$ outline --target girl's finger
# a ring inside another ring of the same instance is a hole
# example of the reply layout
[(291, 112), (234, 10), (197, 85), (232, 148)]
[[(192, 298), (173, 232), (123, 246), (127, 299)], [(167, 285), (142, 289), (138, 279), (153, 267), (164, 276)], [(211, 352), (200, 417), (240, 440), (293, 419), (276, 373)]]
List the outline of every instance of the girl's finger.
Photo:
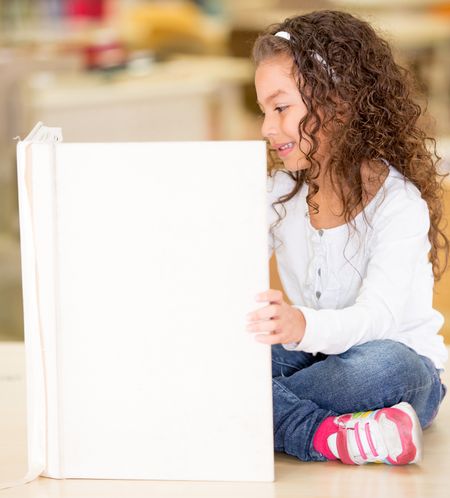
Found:
[(263, 320), (265, 321), (256, 322), (252, 322), (247, 325), (247, 330), (253, 332), (276, 332), (280, 323), (279, 320)]
[(258, 301), (268, 301), (268, 302), (281, 304), (283, 300), (283, 295), (281, 291), (274, 289), (270, 289), (261, 293), (257, 294), (256, 299)]
[(278, 316), (279, 312), (279, 308), (280, 308), (278, 304), (272, 304), (259, 309), (252, 312), (247, 315), (247, 319), (250, 321), (267, 320)]
[(260, 334), (255, 336), (255, 338), (258, 342), (270, 345), (281, 343), (281, 338), (279, 334), (269, 334), (271, 335), (265, 334)]

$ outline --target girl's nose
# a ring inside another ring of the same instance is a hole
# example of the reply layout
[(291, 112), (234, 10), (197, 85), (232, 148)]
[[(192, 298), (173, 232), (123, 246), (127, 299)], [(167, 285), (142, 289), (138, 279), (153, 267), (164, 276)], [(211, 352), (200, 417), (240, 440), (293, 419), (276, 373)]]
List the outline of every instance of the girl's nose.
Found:
[(264, 139), (265, 138), (270, 138), (270, 137), (275, 135), (277, 130), (276, 129), (276, 124), (274, 119), (268, 118), (270, 117), (266, 114), (264, 118), (263, 122), (261, 126), (261, 133)]

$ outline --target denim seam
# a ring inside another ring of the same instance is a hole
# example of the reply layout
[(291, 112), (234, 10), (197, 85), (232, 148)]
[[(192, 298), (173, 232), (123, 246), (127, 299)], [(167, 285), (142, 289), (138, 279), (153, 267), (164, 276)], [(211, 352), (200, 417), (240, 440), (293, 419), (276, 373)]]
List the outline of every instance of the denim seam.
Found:
[(290, 390), (288, 389), (283, 385), (276, 380), (276, 378), (271, 379), (285, 392), (290, 395), (291, 395), (297, 399), (297, 400), (301, 400), (301, 398), (300, 398)]
[[(390, 399), (393, 400), (391, 403), (393, 405), (397, 403), (399, 399), (403, 400), (407, 397), (412, 393), (423, 391), (428, 389), (434, 384), (434, 380), (432, 380), (432, 381), (425, 385), (423, 385), (417, 388), (410, 389), (402, 393), (398, 396), (391, 397)], [(437, 410), (436, 413), (437, 415)]]
[(293, 368), (298, 368), (298, 365), (289, 364), (289, 363), (282, 362), (275, 360), (273, 360), (273, 362), (279, 365), (286, 366)]
[(434, 384), (434, 381), (432, 380), (427, 384), (416, 388), (410, 389), (404, 392), (404, 396), (405, 395), (415, 392), (422, 391), (428, 388)]

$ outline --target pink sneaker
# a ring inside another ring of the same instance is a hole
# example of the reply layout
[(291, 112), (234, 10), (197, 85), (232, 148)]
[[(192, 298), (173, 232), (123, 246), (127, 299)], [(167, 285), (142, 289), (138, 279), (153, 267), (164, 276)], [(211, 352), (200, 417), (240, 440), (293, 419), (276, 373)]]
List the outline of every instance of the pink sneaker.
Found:
[(379, 409), (374, 411), (352, 413), (335, 417), (334, 422), (337, 426), (337, 431), (327, 437), (328, 448), (334, 456), (346, 464), (385, 463), (395, 465), (400, 465), (417, 463), (422, 457), (422, 430), (416, 413), (412, 406), (404, 401), (392, 407)]

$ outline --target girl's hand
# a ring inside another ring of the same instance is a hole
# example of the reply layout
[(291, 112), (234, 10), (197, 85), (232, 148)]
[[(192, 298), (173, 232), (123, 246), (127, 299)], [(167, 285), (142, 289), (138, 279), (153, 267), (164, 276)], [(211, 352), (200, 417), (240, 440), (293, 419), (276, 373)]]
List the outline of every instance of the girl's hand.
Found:
[(247, 330), (251, 332), (264, 333), (254, 337), (259, 342), (271, 345), (280, 343), (283, 344), (302, 341), (305, 331), (306, 323), (303, 313), (299, 310), (293, 307), (284, 301), (282, 292), (278, 290), (270, 289), (257, 295), (256, 301), (267, 301), (271, 304), (247, 314), (247, 318), (250, 322), (247, 326)]

